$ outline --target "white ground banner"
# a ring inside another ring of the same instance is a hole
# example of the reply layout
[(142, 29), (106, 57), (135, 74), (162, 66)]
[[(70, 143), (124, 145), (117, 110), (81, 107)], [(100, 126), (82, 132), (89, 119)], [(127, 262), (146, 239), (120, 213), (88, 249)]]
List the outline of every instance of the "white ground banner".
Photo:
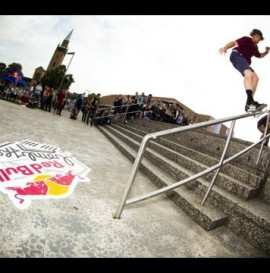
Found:
[(66, 152), (64, 153), (58, 148), (51, 145), (37, 142), (30, 140), (22, 140), (24, 141), (8, 142), (0, 144), (0, 192), (7, 194), (9, 198), (17, 208), (24, 209), (30, 205), (32, 200), (56, 198), (63, 198), (71, 195), (78, 182), (90, 182), (88, 176), (90, 169), (74, 158), (71, 153)]

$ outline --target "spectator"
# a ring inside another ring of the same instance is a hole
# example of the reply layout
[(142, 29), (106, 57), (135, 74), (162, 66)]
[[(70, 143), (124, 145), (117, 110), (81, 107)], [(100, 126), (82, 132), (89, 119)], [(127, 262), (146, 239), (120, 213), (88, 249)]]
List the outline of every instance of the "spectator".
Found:
[(90, 107), (87, 115), (86, 122), (88, 125), (89, 123), (89, 119), (91, 119), (90, 124), (92, 126), (94, 121), (93, 120), (95, 116), (96, 111), (98, 107), (99, 101), (101, 94), (99, 93), (94, 97), (93, 98), (90, 103)]

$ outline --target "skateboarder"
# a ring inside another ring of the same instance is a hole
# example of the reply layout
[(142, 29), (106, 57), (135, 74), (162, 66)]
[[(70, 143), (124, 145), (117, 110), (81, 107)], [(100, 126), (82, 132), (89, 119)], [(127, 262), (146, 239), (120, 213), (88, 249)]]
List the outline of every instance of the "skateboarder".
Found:
[(259, 52), (257, 44), (264, 39), (263, 35), (261, 31), (257, 29), (253, 29), (250, 34), (250, 37), (246, 36), (240, 38), (234, 41), (229, 42), (223, 47), (218, 50), (220, 54), (226, 53), (228, 49), (233, 48), (230, 56), (230, 60), (234, 67), (241, 73), (244, 78), (244, 84), (246, 91), (247, 95), (247, 99), (245, 107), (245, 112), (260, 111), (268, 105), (259, 103), (253, 99), (257, 86), (259, 78), (255, 72), (251, 67), (251, 58), (254, 56), (258, 58), (262, 58), (266, 56), (269, 52), (270, 47), (265, 47), (265, 52), (261, 53)]

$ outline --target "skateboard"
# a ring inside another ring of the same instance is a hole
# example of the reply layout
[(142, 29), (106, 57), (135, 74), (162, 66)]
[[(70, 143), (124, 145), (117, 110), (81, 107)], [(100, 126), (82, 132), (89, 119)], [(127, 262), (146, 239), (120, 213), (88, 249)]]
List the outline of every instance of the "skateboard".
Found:
[(266, 108), (267, 106), (266, 104), (262, 104), (253, 111), (251, 112), (259, 112), (255, 115), (253, 116), (256, 118), (260, 117), (269, 112), (270, 111)]
[(262, 110), (264, 109), (267, 107), (267, 104), (262, 104), (256, 108), (252, 109), (250, 109), (246, 112), (251, 113), (258, 113), (253, 116), (256, 118), (258, 118), (262, 113), (263, 112), (261, 111), (266, 112)]
[(267, 108), (267, 104), (262, 104), (256, 108), (254, 106), (254, 109), (249, 109), (247, 112), (251, 113), (254, 112), (262, 111), (266, 106)]
[(258, 107), (257, 107), (255, 111), (258, 112), (256, 111), (261, 111), (268, 106), (266, 105), (268, 104), (262, 104)]

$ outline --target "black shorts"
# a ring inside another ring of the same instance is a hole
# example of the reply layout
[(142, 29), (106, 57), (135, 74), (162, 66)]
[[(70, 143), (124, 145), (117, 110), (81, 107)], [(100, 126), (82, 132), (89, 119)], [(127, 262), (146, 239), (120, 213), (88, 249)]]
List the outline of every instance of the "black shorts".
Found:
[(248, 69), (254, 72), (254, 71), (250, 66), (244, 56), (235, 50), (231, 51), (230, 60), (234, 67), (244, 76), (244, 71)]

